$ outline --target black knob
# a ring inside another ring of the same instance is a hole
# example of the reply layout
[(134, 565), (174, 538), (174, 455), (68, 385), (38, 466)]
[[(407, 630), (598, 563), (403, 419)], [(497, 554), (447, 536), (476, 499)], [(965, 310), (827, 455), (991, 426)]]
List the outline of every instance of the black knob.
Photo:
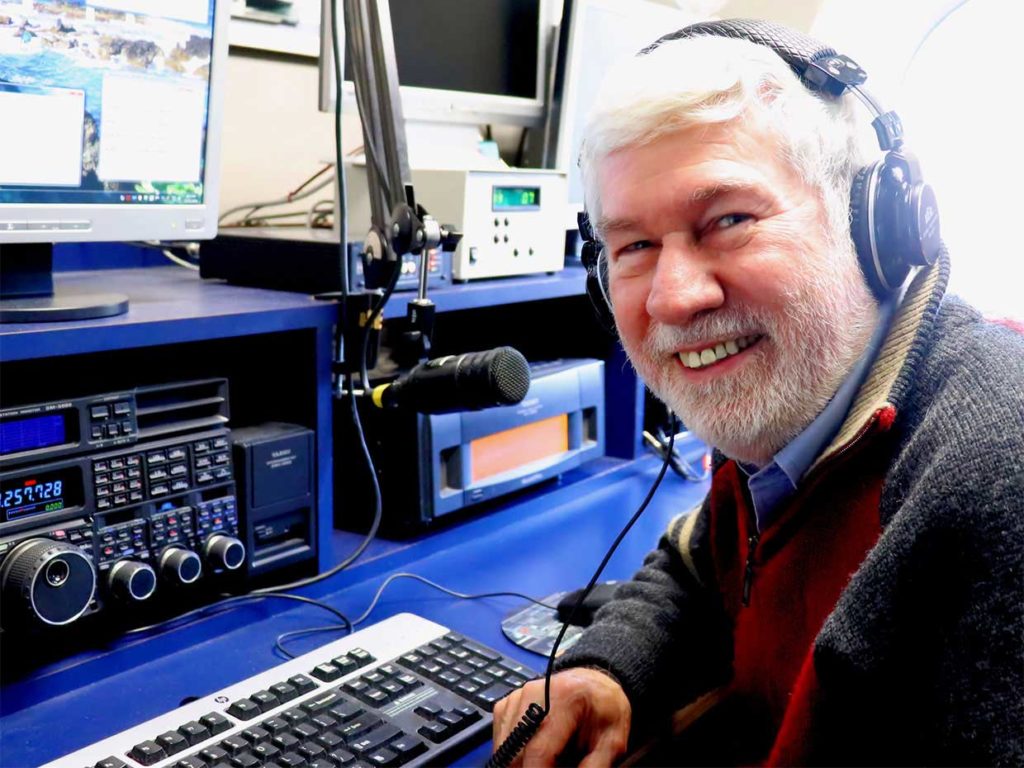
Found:
[(154, 592), (156, 588), (156, 576), (152, 567), (147, 564), (131, 560), (119, 560), (111, 569), (108, 576), (108, 585), (112, 593), (125, 601), (142, 601), (148, 599)]
[(91, 602), (96, 588), (96, 572), (92, 560), (79, 549), (71, 544), (38, 537), (21, 542), (10, 553), (0, 569), (0, 591), (3, 597), (4, 626), (10, 626), (25, 620), (56, 626), (71, 623), (84, 614)]
[(215, 534), (206, 540), (204, 548), (205, 559), (210, 566), (216, 570), (224, 569), (229, 570), (236, 570), (242, 565), (245, 559), (246, 550), (241, 541), (234, 537), (224, 534)]
[(160, 558), (160, 572), (162, 577), (169, 582), (177, 584), (190, 584), (198, 580), (202, 571), (202, 562), (198, 555), (191, 550), (180, 547), (172, 547), (165, 550)]

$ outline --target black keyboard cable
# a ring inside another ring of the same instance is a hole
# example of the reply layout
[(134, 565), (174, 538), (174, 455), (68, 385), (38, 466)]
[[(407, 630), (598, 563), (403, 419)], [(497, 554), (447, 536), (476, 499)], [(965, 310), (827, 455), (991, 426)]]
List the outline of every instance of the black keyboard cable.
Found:
[(625, 536), (646, 509), (665, 476), (672, 458), (676, 431), (676, 420), (673, 416), (670, 434), (660, 471), (643, 501), (632, 517), (620, 532), (604, 556), (589, 582), (582, 591), (556, 638), (549, 656), (545, 674), (544, 701), (543, 707), (535, 702), (530, 704), (520, 721), (502, 743), (496, 749), (486, 764), (485, 768), (507, 768), (539, 729), (543, 720), (550, 711), (550, 683), (558, 648), (568, 628), (573, 622), (582, 604), (593, 588), (610, 559)]

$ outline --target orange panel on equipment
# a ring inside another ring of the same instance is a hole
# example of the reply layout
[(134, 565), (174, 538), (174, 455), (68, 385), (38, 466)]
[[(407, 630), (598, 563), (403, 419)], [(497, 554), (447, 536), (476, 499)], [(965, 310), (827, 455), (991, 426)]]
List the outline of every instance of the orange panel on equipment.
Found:
[(470, 443), (471, 474), (473, 483), (541, 459), (555, 456), (568, 450), (568, 413), (557, 416), (484, 437)]

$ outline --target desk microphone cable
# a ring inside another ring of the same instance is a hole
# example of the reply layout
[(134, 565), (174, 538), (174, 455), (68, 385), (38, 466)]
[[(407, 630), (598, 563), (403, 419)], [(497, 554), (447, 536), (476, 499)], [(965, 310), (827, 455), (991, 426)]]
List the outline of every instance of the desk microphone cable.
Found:
[(530, 704), (520, 721), (492, 755), (484, 768), (507, 768), (539, 729), (543, 720), (550, 711), (550, 684), (558, 648), (568, 628), (574, 621), (583, 603), (594, 587), (607, 564), (621, 542), (648, 506), (661, 483), (670, 465), (677, 428), (676, 420), (673, 416), (671, 432), (660, 471), (642, 503), (618, 535), (608, 550), (585, 588), (581, 593), (571, 611), (568, 620), (564, 622), (556, 638), (549, 656), (545, 674), (544, 707), (535, 702)]

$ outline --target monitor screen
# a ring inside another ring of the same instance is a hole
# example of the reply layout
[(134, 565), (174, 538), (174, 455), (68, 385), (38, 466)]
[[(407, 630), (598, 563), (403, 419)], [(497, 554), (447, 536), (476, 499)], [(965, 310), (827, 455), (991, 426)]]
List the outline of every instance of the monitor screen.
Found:
[(6, 148), (0, 168), (0, 242), (79, 240), (190, 239), (215, 235), (220, 101), (214, 97), (214, 75), (223, 76), (222, 50), (216, 0), (0, 0), (0, 115), (0, 147)]
[[(411, 120), (541, 125), (544, 112), (544, 95), (547, 81), (546, 50), (549, 0), (390, 0), (391, 20), (404, 117)], [(329, 25), (325, 23), (321, 57), (321, 109), (332, 110), (334, 94), (333, 63), (330, 53)], [(345, 54), (346, 98), (352, 99), (352, 55), (346, 39)], [(325, 0), (325, 18), (330, 0)]]

